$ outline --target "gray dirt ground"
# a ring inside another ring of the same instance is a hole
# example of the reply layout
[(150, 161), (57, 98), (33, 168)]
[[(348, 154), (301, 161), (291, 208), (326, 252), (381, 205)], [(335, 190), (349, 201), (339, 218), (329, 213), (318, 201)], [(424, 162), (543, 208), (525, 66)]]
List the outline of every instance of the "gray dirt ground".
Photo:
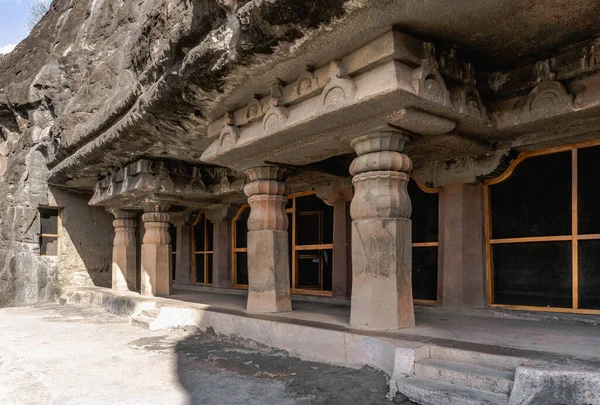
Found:
[(89, 404), (183, 404), (276, 404), (280, 405), (311, 404), (391, 404), (383, 398), (387, 390), (385, 375), (372, 369), (355, 370), (296, 360), (282, 352), (253, 346), (247, 342), (226, 340), (210, 334), (199, 334), (185, 331), (151, 332), (129, 325), (125, 318), (110, 315), (99, 309), (73, 306), (46, 305), (36, 307), (0, 309), (0, 404), (27, 405), (50, 404), (54, 405)]

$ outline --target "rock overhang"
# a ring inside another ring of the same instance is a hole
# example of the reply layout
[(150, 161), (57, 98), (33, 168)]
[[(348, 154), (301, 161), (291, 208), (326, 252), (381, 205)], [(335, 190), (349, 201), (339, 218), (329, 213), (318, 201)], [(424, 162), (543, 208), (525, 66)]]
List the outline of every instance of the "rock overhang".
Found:
[[(513, 78), (510, 69), (559, 54), (564, 46), (593, 37), (598, 33), (592, 21), (600, 5), (592, 1), (574, 1), (568, 5), (538, 1), (525, 4), (513, 1), (452, 2), (441, 14), (433, 3), (400, 3), (391, 0), (381, 1), (374, 7), (368, 2), (353, 0), (300, 5), (284, 1), (265, 1), (233, 2), (223, 8), (212, 9), (211, 1), (194, 2), (195, 14), (204, 6), (208, 22), (203, 23), (204, 38), (199, 30), (175, 45), (174, 52), (167, 52), (168, 63), (140, 71), (136, 91), (140, 91), (131, 104), (110, 103), (113, 111), (122, 111), (97, 121), (99, 125), (81, 139), (88, 139), (69, 155), (57, 153), (59, 160), (52, 160), (53, 180), (88, 185), (81, 177), (94, 178), (109, 166), (117, 167), (143, 156), (181, 159), (193, 163), (202, 161), (199, 157), (210, 143), (206, 137), (210, 124), (233, 109), (242, 107), (257, 93), (264, 97), (274, 76), (288, 84), (305, 70), (306, 65), (323, 67), (382, 35), (393, 26), (397, 31), (410, 32), (414, 38), (425, 38), (442, 48), (449, 44), (456, 46), (460, 58), (471, 61), (481, 71), (492, 75), (494, 67)], [(477, 148), (488, 148), (487, 141), (477, 137), (483, 130), (470, 135), (458, 121), (457, 129), (446, 138), (454, 144), (467, 143), (461, 153), (474, 153)], [(524, 124), (521, 131), (512, 125), (506, 130), (490, 130), (492, 144), (523, 132), (538, 131), (553, 120), (539, 125)], [(497, 99), (509, 96), (486, 90), (487, 82), (477, 75), (477, 84), (493, 122)], [(226, 39), (222, 49), (212, 50), (202, 47), (203, 39)], [(534, 88), (536, 77), (518, 80), (526, 93)], [(429, 139), (436, 151), (444, 151), (444, 139)], [(55, 7), (63, 20), (67, 17), (64, 5), (57, 1)], [(588, 65), (592, 75), (596, 71), (593, 57), (588, 55)], [(113, 135), (93, 145), (91, 138), (100, 139), (112, 131)], [(287, 8), (286, 14), (275, 19), (279, 7)], [(574, 80), (562, 76), (559, 68), (557, 81)], [(583, 45), (584, 52), (594, 52), (593, 46)], [(70, 16), (81, 15), (79, 8), (74, 7)], [(66, 39), (59, 47), (63, 53), (68, 47)], [(439, 159), (444, 154), (423, 152)], [(191, 33), (184, 30), (178, 34), (180, 39)], [(578, 92), (565, 84), (569, 95)], [(86, 153), (68, 162), (80, 150)], [(174, 6), (169, 9), (176, 15), (180, 11)], [(236, 33), (234, 19), (241, 25)], [(140, 31), (132, 30), (130, 35), (136, 36)], [(101, 18), (96, 10), (91, 17)], [(111, 2), (103, 2), (99, 11)], [(167, 43), (171, 31), (163, 37)], [(416, 155), (420, 154), (415, 141)], [(501, 20), (504, 24), (490, 24)]]

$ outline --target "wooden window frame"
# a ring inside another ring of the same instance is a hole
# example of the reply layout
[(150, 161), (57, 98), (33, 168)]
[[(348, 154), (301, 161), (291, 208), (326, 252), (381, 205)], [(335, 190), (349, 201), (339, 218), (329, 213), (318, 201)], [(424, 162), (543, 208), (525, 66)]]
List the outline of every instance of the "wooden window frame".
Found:
[[(439, 255), (440, 254), (439, 247), (439, 236), (440, 226), (438, 229), (437, 242), (412, 242), (412, 248), (433, 247), (438, 247), (437, 271), (438, 283), (438, 288), (436, 294), (437, 300), (429, 300), (413, 299), (413, 303), (419, 305), (435, 306), (439, 305), (440, 301), (440, 273), (440, 265), (441, 261)], [(428, 194), (439, 194), (441, 189), (436, 187), (428, 187), (418, 182), (413, 178), (413, 180), (420, 190)], [(438, 199), (438, 217), (439, 215), (439, 201)], [(439, 223), (439, 216), (438, 221)]]
[[(41, 210), (53, 210), (57, 211), (57, 234), (47, 234), (41, 232), (41, 224), (40, 227), (39, 241), (40, 251), (40, 257), (59, 257), (61, 253), (60, 235), (62, 227), (62, 211), (61, 207), (51, 206), (38, 206), (38, 211), (40, 214), (40, 222), (41, 220)], [(42, 240), (43, 237), (55, 238), (57, 243), (57, 251), (56, 255), (41, 254)]]
[[(532, 151), (526, 151), (521, 153), (511, 162), (506, 170), (499, 176), (491, 179), (487, 179), (484, 183), (485, 229), (486, 268), (487, 284), (488, 306), (514, 310), (523, 310), (543, 312), (576, 313), (581, 314), (600, 314), (600, 310), (579, 308), (579, 251), (578, 244), (580, 240), (600, 240), (600, 234), (589, 234), (579, 235), (578, 230), (578, 150), (600, 145), (600, 139), (599, 139)], [(519, 164), (529, 158), (571, 151), (571, 220), (572, 226), (570, 235), (506, 238), (492, 238), (492, 225), (490, 187), (508, 180), (514, 173)], [(492, 246), (498, 244), (519, 243), (554, 242), (567, 241), (572, 243), (571, 255), (572, 261), (572, 308), (527, 306), (521, 305), (494, 304), (494, 276)]]
[[(174, 256), (175, 260), (175, 264), (177, 260), (177, 249), (176, 244), (173, 244), (173, 238), (171, 238), (171, 257), (172, 261)], [(172, 279), (172, 283), (175, 283), (176, 281), (175, 277), (177, 269), (175, 267), (175, 272), (171, 270)], [(172, 226), (175, 230), (176, 235), (178, 231), (178, 226), (172, 223), (169, 225)]]
[[(212, 283), (208, 283), (208, 275), (212, 268), (209, 268), (209, 262), (208, 257), (214, 254), (214, 250), (210, 250), (208, 250), (208, 228), (207, 224), (209, 220), (206, 217), (204, 212), (200, 212), (197, 217), (192, 226), (192, 285), (212, 286)], [(202, 251), (196, 251), (196, 233), (194, 229), (201, 219), (205, 221), (204, 228), (204, 246)], [(197, 274), (196, 261), (197, 255), (204, 255), (204, 282), (197, 282)], [(213, 240), (213, 249), (214, 249), (214, 238)]]
[[(298, 288), (298, 256), (297, 252), (312, 250), (333, 250), (333, 243), (325, 244), (301, 245), (297, 245), (296, 240), (296, 231), (295, 226), (297, 213), (296, 206), (296, 199), (317, 194), (314, 190), (296, 193), (288, 195), (288, 200), (291, 201), (292, 207), (285, 210), (287, 214), (292, 214), (292, 220), (287, 231), (292, 233), (292, 250), (291, 254), (292, 260), (290, 264), (291, 268), (292, 286), (290, 290), (291, 294), (331, 297), (333, 292), (320, 289), (314, 289)], [(248, 285), (237, 284), (237, 266), (236, 253), (247, 253), (247, 248), (238, 248), (236, 245), (236, 222), (241, 216), (245, 209), (250, 209), (249, 204), (244, 204), (240, 209), (232, 221), (232, 273), (233, 281), (232, 285), (234, 288), (247, 289)], [(323, 272), (320, 270), (321, 286), (323, 285)], [(334, 266), (334, 258), (332, 254), (332, 260), (331, 267), (333, 272)]]

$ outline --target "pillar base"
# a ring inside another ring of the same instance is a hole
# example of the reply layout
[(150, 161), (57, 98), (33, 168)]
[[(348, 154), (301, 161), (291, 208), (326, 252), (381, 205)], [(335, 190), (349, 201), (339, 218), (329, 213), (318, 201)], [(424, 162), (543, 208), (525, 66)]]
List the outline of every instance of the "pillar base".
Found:
[(353, 285), (351, 303), (351, 315), (350, 326), (360, 328), (382, 330), (415, 327), (411, 277), (412, 248), (411, 241), (411, 220), (404, 218), (388, 218), (386, 219), (369, 219), (352, 221), (352, 230)]
[(290, 291), (288, 244), (288, 232), (276, 230), (257, 230), (248, 232), (248, 264), (249, 280), (247, 312), (259, 313), (288, 312), (292, 310)]

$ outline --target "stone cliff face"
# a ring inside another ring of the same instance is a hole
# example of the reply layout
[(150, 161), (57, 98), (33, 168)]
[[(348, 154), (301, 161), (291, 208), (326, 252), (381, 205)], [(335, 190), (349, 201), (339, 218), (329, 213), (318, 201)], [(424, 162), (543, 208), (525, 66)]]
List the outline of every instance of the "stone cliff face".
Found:
[[(74, 197), (47, 184), (49, 169), (102, 134), (128, 135), (130, 142), (118, 147), (118, 163), (143, 154), (161, 154), (168, 144), (169, 153), (192, 159), (190, 144), (202, 142), (201, 131), (216, 95), (223, 91), (227, 75), (236, 66), (242, 66), (258, 54), (270, 54), (278, 44), (299, 39), (309, 30), (346, 12), (344, 0), (311, 1), (274, 0), (151, 0), (140, 2), (105, 0), (54, 0), (48, 13), (25, 40), (10, 54), (0, 60), (0, 306), (32, 302), (51, 298), (58, 294), (62, 285), (88, 283), (107, 284), (109, 276), (111, 232), (110, 217), (101, 210), (87, 207), (88, 194)], [(63, 206), (63, 248), (58, 258), (39, 256), (39, 206), (45, 205)], [(89, 163), (110, 166), (114, 154), (103, 156), (97, 153), (88, 154)], [(95, 227), (95, 237), (79, 230), (89, 226)], [(53, 184), (60, 186), (60, 179)]]

